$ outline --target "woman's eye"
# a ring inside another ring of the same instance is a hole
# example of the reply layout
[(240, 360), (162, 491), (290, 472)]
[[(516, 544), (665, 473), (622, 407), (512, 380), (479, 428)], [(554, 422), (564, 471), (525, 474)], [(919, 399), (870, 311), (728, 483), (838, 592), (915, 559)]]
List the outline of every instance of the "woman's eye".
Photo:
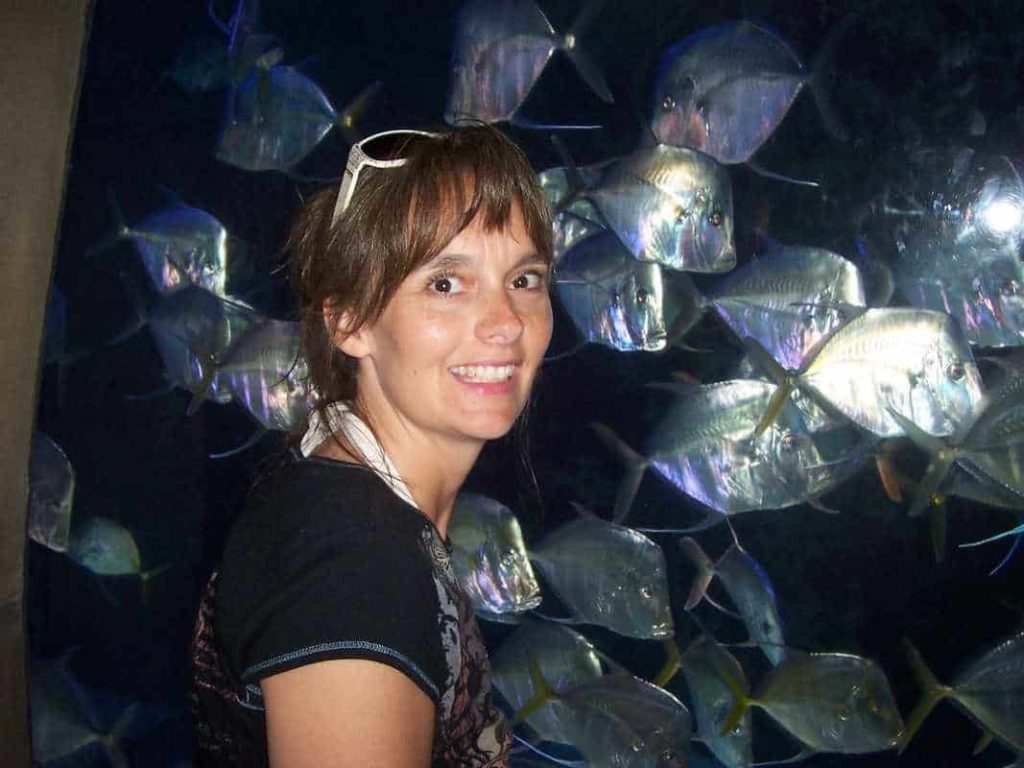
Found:
[(443, 274), (431, 278), (428, 286), (430, 290), (436, 293), (444, 295), (449, 295), (459, 292), (461, 285), (461, 281), (456, 276), (448, 274)]
[(542, 287), (544, 279), (540, 272), (530, 271), (517, 276), (512, 283), (512, 287), (518, 290), (524, 290)]

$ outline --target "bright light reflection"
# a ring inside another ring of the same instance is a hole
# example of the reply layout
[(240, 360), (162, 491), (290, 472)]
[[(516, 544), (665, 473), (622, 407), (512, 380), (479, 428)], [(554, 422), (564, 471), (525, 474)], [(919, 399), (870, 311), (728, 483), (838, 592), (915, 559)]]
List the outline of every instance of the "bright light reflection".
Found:
[(1019, 229), (1024, 221), (1024, 211), (1018, 201), (1002, 199), (994, 201), (990, 204), (985, 206), (980, 213), (980, 217), (985, 228), (997, 235), (1005, 236)]

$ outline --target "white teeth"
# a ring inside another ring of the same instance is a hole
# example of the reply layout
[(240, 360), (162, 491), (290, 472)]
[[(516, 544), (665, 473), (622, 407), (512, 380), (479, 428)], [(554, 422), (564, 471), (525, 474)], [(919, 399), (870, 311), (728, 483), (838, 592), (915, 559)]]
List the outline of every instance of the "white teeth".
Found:
[(504, 366), (457, 366), (450, 369), (451, 372), (458, 377), (474, 381), (485, 382), (503, 381), (509, 379), (514, 371), (515, 365), (506, 365)]

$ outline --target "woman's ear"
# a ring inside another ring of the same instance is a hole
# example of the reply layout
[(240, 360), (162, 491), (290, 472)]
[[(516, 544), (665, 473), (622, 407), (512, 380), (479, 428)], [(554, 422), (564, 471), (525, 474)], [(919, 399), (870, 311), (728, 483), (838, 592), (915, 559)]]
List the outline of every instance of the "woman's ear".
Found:
[(337, 311), (332, 302), (324, 301), (323, 317), (327, 333), (331, 336), (333, 345), (347, 355), (357, 359), (368, 355), (367, 336), (365, 325), (352, 330), (353, 320), (350, 313), (346, 311)]

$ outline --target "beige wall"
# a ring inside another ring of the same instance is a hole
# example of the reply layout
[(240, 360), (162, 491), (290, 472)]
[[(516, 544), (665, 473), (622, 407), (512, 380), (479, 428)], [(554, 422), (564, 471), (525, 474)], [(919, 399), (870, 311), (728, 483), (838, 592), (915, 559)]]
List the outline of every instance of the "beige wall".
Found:
[(0, 580), (0, 738), (4, 766), (29, 766), (29, 742), (26, 694), (23, 584), (28, 453), (36, 403), (38, 353), (62, 203), (66, 168), (89, 5), (88, 0), (0, 0), (0, 287)]

